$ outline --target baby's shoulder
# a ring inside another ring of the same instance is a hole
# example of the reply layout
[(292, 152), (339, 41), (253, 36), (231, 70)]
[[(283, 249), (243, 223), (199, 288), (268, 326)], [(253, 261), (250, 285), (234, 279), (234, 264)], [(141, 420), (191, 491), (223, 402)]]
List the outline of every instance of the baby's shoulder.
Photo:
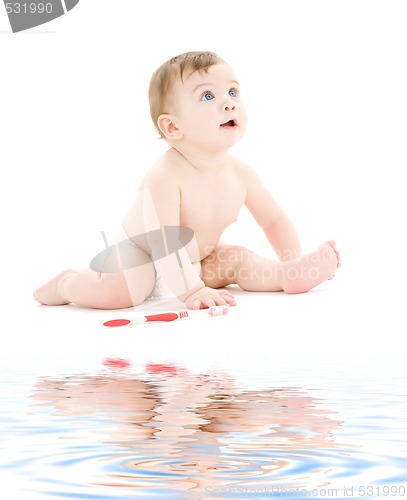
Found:
[(175, 182), (178, 176), (177, 173), (178, 169), (176, 163), (168, 152), (167, 152), (154, 163), (148, 170), (143, 180), (142, 184), (145, 188), (155, 184), (165, 182)]
[(252, 168), (245, 162), (240, 159), (233, 156), (230, 157), (231, 161), (231, 165), (233, 169), (237, 175), (243, 178), (247, 178), (247, 176), (251, 176), (254, 172)]

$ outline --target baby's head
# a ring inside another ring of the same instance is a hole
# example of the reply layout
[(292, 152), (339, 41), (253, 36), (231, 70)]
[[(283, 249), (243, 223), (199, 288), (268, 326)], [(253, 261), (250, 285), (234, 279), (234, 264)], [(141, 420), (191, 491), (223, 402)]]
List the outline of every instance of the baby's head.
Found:
[(171, 101), (173, 86), (178, 79), (182, 81), (184, 77), (187, 77), (196, 72), (207, 72), (209, 68), (215, 65), (225, 63), (217, 54), (210, 52), (187, 52), (172, 58), (160, 66), (154, 73), (151, 79), (149, 90), (150, 113), (154, 124), (161, 137), (165, 137), (164, 136), (158, 125), (158, 119), (161, 114), (169, 112), (169, 108)]

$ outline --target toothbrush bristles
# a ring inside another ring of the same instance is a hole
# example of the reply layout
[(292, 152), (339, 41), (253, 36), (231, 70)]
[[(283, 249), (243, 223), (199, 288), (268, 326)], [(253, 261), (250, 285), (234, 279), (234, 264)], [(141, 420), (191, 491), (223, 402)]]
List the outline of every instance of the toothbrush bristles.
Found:
[(213, 306), (208, 309), (208, 314), (213, 317), (214, 316), (220, 316), (228, 314), (229, 310), (229, 307), (223, 306)]

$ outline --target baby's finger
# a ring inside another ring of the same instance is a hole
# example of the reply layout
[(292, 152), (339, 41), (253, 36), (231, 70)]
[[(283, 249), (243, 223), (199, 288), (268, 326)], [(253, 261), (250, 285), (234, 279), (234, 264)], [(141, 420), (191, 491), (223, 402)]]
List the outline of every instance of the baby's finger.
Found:
[[(210, 297), (205, 297), (201, 299), (202, 304), (201, 307), (201, 308), (207, 308), (212, 307), (216, 305), (216, 303), (214, 299), (214, 297), (212, 297), (208, 296)], [(203, 304), (203, 307), (202, 306)]]
[[(233, 295), (229, 293), (219, 293), (219, 297), (220, 297), (225, 301), (227, 305), (236, 305), (237, 303)], [(223, 304), (217, 304), (220, 305), (225, 305)]]
[(221, 306), (228, 305), (226, 298), (226, 296), (223, 297), (219, 295), (214, 295), (210, 297), (213, 299), (215, 305), (217, 306)]
[(201, 297), (200, 299), (196, 299), (193, 303), (192, 305), (192, 309), (196, 310), (208, 308), (216, 305), (213, 299), (209, 297)]
[(199, 310), (201, 307), (201, 300), (197, 299), (196, 300), (195, 299), (191, 305), (191, 309), (194, 310)]

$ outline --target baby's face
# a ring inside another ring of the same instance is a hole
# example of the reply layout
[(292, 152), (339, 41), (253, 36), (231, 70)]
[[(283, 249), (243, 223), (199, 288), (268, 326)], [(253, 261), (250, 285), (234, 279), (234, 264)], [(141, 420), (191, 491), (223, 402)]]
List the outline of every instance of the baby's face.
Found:
[(177, 126), (182, 132), (182, 141), (190, 147), (194, 147), (203, 150), (219, 151), (227, 149), (237, 142), (244, 134), (247, 124), (246, 112), (240, 97), (239, 85), (231, 68), (226, 64), (218, 64), (209, 68), (207, 72), (195, 72), (182, 81), (178, 80), (174, 86), (174, 107), (173, 114)]

